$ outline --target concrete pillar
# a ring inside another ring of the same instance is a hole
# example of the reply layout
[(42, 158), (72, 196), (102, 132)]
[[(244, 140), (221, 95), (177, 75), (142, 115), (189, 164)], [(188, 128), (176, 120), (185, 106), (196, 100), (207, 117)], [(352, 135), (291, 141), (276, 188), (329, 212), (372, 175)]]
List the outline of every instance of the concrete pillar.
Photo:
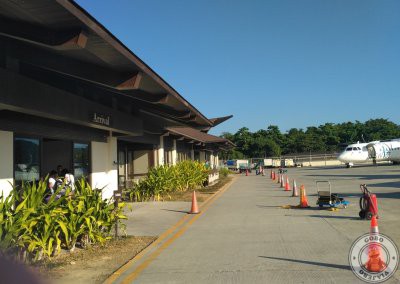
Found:
[(219, 168), (219, 158), (218, 153), (215, 157), (217, 168)]
[(118, 190), (117, 151), (117, 138), (110, 135), (107, 139), (106, 143), (91, 141), (91, 151), (92, 149), (91, 158), (92, 172), (90, 176), (90, 180), (92, 188), (97, 188), (102, 189), (102, 195), (103, 199), (110, 199), (113, 195), (114, 191)]
[(4, 131), (0, 131), (0, 155), (1, 159), (0, 166), (0, 195), (3, 195), (4, 197), (8, 196), (12, 188), (13, 180), (13, 167), (14, 163), (13, 156), (13, 149), (14, 145), (13, 136), (13, 132)]
[(215, 160), (214, 159), (214, 155), (212, 151), (209, 158), (209, 160), (210, 168), (213, 169), (214, 167)]
[(161, 166), (159, 165), (164, 165), (164, 137), (162, 136), (160, 136), (160, 143), (158, 149), (158, 165)]
[(193, 148), (190, 152), (190, 157), (193, 162), (194, 160), (194, 152)]
[(154, 165), (151, 166), (156, 167), (158, 166), (158, 149), (154, 149), (153, 152), (153, 157)]
[(175, 165), (177, 161), (177, 144), (175, 139), (173, 139), (173, 144), (172, 155), (171, 153), (172, 157), (172, 165)]

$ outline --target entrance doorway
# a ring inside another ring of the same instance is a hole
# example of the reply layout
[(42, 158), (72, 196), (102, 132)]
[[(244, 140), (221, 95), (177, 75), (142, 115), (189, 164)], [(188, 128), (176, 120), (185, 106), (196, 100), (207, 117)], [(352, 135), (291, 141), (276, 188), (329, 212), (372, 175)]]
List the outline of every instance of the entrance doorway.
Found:
[(42, 164), (42, 173), (45, 175), (53, 170), (57, 170), (58, 165), (61, 165), (63, 169), (68, 169), (70, 172), (72, 169), (72, 142), (70, 141), (49, 139), (43, 139), (42, 146), (43, 155)]

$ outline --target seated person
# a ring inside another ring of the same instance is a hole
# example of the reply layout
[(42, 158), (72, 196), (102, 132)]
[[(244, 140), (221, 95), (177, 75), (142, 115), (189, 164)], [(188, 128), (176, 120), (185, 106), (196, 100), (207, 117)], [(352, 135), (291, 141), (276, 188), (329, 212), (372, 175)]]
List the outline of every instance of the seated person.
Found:
[(72, 174), (67, 170), (65, 170), (64, 177), (64, 181), (66, 186), (70, 187), (72, 192), (75, 190), (75, 180), (73, 174)]
[(49, 173), (48, 185), (47, 187), (49, 192), (52, 194), (54, 193), (56, 188), (54, 187), (56, 186), (57, 172), (53, 170)]
[(48, 180), (46, 192), (45, 197), (45, 201), (48, 202), (51, 196), (56, 190), (56, 186), (57, 172), (53, 170), (49, 173), (49, 178)]

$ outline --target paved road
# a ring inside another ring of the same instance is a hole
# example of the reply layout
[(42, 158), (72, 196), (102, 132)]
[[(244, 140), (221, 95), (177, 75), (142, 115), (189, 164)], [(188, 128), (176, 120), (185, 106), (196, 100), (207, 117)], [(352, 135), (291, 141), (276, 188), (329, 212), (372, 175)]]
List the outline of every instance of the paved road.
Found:
[[(181, 235), (157, 253), (135, 280), (135, 283), (360, 283), (348, 267), (348, 253), (352, 243), (356, 238), (369, 231), (369, 222), (358, 220), (358, 211), (359, 183), (367, 183), (372, 191), (378, 194), (380, 214), (379, 224), (380, 232), (390, 236), (399, 246), (400, 242), (400, 189), (399, 176), (400, 168), (396, 166), (372, 166), (349, 169), (337, 168), (313, 168), (289, 169), (289, 178), (296, 178), (298, 185), (305, 184), (310, 204), (314, 206), (316, 199), (315, 180), (331, 180), (334, 192), (342, 193), (353, 204), (347, 208), (336, 212), (316, 209), (281, 209), (280, 206), (290, 204), (295, 205), (299, 202), (297, 198), (292, 198), (267, 176), (242, 176), (222, 195)], [(395, 278), (385, 283), (399, 283), (400, 275), (398, 270)]]

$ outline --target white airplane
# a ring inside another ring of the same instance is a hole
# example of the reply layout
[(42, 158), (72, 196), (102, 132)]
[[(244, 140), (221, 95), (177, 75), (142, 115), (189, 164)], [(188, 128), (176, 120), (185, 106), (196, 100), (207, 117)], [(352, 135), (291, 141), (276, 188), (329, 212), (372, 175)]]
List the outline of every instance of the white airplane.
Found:
[(391, 161), (394, 163), (399, 163), (400, 161), (400, 140), (398, 139), (392, 139), (394, 140), (382, 141), (378, 143), (371, 143), (367, 145), (368, 157), (374, 161), (374, 162), (379, 161)]
[(340, 161), (346, 164), (347, 167), (351, 167), (354, 166), (354, 163), (363, 163), (367, 162), (371, 160), (368, 154), (367, 145), (373, 145), (373, 143), (377, 143), (379, 141), (372, 141), (374, 142), (365, 143), (361, 143), (357, 142), (356, 144), (351, 144), (346, 147), (344, 151), (339, 154), (338, 159)]

